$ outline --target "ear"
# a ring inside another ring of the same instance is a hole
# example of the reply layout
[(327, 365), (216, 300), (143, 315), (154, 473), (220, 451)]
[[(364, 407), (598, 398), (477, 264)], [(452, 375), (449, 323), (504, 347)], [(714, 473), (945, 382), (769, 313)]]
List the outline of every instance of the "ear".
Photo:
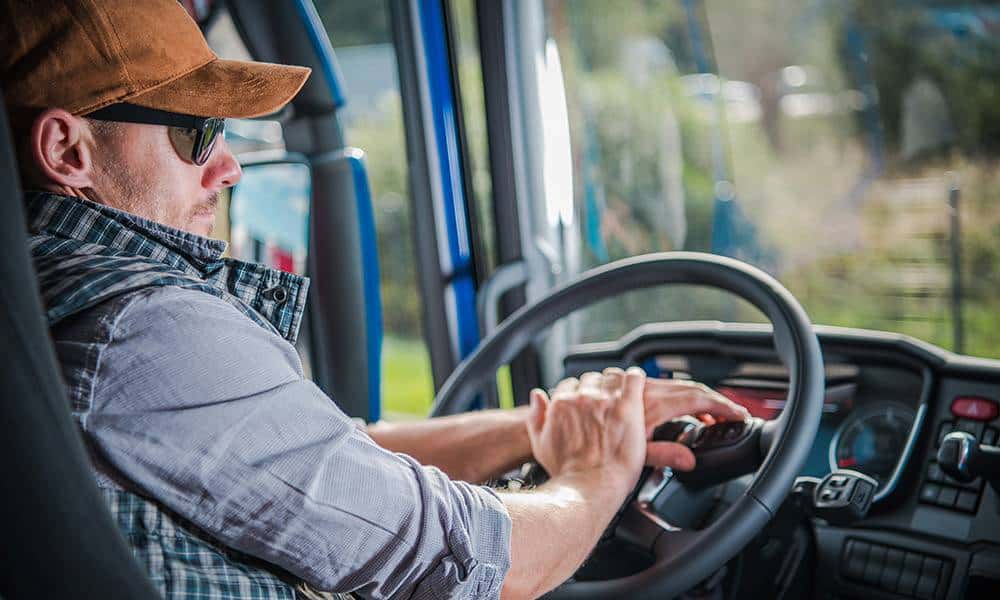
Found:
[(62, 109), (47, 109), (36, 118), (31, 129), (29, 143), (31, 156), (38, 170), (49, 182), (74, 189), (92, 188), (92, 175), (93, 169), (89, 130), (83, 120)]

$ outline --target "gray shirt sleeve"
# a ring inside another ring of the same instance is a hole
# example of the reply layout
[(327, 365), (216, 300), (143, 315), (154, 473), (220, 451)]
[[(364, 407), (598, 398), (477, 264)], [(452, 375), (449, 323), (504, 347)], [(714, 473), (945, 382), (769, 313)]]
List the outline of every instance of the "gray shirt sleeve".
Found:
[(379, 447), (304, 375), (295, 349), (284, 340), (258, 326), (223, 301), (205, 293), (172, 288), (139, 293), (118, 318), (111, 341), (103, 351), (95, 383), (93, 409), (86, 422), (86, 431), (109, 463), (140, 488), (232, 548), (268, 560), (323, 590), (354, 591), (371, 598), (497, 598), (510, 564), (510, 517), (493, 490), (448, 479), (441, 471)]

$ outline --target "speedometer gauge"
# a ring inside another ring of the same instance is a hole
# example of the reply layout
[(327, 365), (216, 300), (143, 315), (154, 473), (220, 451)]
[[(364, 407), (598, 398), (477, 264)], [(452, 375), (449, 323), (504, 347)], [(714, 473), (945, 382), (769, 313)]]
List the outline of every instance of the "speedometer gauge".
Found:
[(874, 477), (879, 482), (879, 490), (887, 483), (903, 453), (915, 418), (914, 409), (896, 402), (879, 402), (863, 406), (850, 414), (841, 425), (832, 439), (830, 449), (830, 469), (852, 469)]

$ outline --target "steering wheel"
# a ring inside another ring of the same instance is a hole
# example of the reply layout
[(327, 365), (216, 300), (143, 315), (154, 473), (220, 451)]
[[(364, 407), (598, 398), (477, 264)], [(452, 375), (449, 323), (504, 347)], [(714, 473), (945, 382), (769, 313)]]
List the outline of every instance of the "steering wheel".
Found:
[[(662, 521), (641, 498), (640, 488), (649, 488), (649, 482), (640, 481), (614, 527), (614, 535), (642, 546), (654, 556), (651, 566), (630, 576), (600, 581), (570, 581), (545, 596), (553, 599), (632, 598), (636, 599), (674, 597), (696, 585), (730, 560), (770, 521), (789, 492), (812, 447), (821, 416), (824, 390), (824, 370), (819, 344), (804, 309), (782, 285), (763, 271), (734, 259), (703, 253), (672, 252), (638, 256), (597, 267), (513, 314), (454, 371), (438, 393), (431, 415), (453, 414), (466, 408), (484, 383), (492, 379), (500, 366), (509, 363), (540, 331), (574, 311), (623, 292), (667, 284), (693, 284), (723, 289), (750, 302), (765, 314), (772, 323), (775, 351), (789, 371), (789, 393), (781, 416), (772, 422), (748, 421), (739, 436), (738, 452), (709, 453), (720, 472), (737, 473), (739, 469), (726, 469), (727, 462), (744, 462), (755, 453), (756, 473), (744, 493), (703, 530), (681, 530)], [(704, 461), (696, 450), (700, 467)], [(671, 485), (687, 485), (672, 480)]]

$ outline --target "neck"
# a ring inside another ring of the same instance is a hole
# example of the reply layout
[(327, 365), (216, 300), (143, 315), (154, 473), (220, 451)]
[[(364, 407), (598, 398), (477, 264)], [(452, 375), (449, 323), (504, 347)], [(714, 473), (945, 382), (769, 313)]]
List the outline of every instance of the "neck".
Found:
[(39, 186), (40, 189), (61, 195), (82, 198), (96, 202), (98, 202), (84, 189), (73, 188), (69, 186), (52, 183), (47, 183)]

